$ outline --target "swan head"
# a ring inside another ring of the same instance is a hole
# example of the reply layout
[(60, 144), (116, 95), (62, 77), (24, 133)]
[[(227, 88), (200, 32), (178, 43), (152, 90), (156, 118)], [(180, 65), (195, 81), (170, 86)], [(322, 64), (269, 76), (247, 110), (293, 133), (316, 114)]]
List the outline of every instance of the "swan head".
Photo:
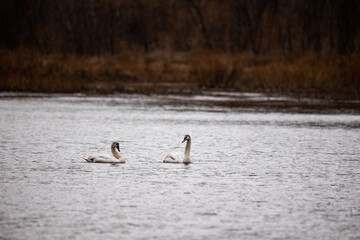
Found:
[(182, 143), (186, 141), (190, 141), (191, 140), (190, 135), (186, 134), (184, 137), (183, 141), (182, 142)]
[(113, 142), (111, 146), (113, 149), (117, 149), (120, 153), (120, 146), (118, 142)]

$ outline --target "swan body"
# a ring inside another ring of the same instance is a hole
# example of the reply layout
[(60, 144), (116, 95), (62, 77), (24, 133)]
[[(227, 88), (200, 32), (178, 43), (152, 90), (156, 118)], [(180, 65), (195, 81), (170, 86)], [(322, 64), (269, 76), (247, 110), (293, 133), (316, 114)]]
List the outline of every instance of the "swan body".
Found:
[[(98, 156), (90, 156), (84, 160), (88, 161), (86, 162), (101, 163), (115, 163), (113, 164), (120, 163), (125, 163), (125, 158), (119, 153), (120, 151), (120, 147), (118, 142), (113, 142), (111, 146), (111, 151), (115, 159), (114, 159), (110, 157), (100, 155)], [(116, 149), (119, 151), (118, 153), (116, 150)]]
[(186, 141), (187, 142), (186, 144), (184, 156), (175, 155), (173, 154), (168, 154), (163, 161), (165, 163), (182, 163), (187, 164), (191, 163), (190, 156), (191, 139), (190, 135), (186, 134), (184, 138), (182, 142), (182, 143)]

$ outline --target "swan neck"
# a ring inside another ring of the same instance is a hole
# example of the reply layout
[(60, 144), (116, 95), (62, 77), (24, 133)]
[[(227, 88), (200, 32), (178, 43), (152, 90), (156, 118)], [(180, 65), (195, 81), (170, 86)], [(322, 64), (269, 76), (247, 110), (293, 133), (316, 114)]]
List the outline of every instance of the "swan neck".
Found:
[(124, 157), (119, 153), (116, 151), (115, 146), (112, 146), (111, 149), (111, 151), (113, 155), (116, 159), (120, 159)]
[(185, 149), (184, 158), (184, 162), (190, 162), (190, 154), (191, 140), (187, 141), (187, 143)]

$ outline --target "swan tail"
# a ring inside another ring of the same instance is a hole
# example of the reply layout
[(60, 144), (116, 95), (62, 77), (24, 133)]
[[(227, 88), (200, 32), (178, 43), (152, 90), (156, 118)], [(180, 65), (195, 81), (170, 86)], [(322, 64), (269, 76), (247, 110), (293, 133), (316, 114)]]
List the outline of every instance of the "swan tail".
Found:
[(175, 160), (175, 158), (173, 156), (169, 155), (168, 155), (164, 158), (163, 162), (170, 162)]
[(86, 160), (88, 162), (94, 162), (94, 158), (88, 157), (90, 158), (84, 158), (84, 160)]

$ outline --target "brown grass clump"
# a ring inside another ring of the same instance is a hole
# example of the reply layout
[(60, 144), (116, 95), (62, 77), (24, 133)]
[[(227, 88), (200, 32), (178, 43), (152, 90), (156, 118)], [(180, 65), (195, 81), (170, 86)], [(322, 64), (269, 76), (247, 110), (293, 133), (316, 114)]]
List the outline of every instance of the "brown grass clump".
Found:
[(227, 89), (234, 88), (236, 82), (241, 76), (243, 69), (236, 56), (229, 54), (230, 55), (221, 54), (205, 53), (207, 54), (198, 55), (192, 59), (191, 67), (191, 78), (195, 80), (200, 88), (218, 88)]
[(259, 83), (263, 91), (270, 92), (277, 92), (294, 95), (298, 97), (317, 97), (333, 99), (345, 99), (350, 98), (355, 99), (359, 99), (360, 89), (359, 87), (360, 83), (360, 69), (357, 67), (360, 63), (358, 58), (344, 59), (329, 59), (310, 55), (301, 57), (288, 61), (274, 61), (263, 65), (248, 67), (246, 77), (250, 78)]
[(19, 49), (13, 53), (7, 50), (1, 50), (2, 57), (0, 61), (0, 71), (3, 77), (0, 86), (0, 90), (13, 91), (48, 92), (72, 92), (95, 91), (99, 88), (105, 92), (111, 92), (116, 89), (121, 89), (120, 82), (124, 82), (136, 80), (136, 76), (132, 75), (121, 66), (116, 59), (108, 56), (94, 57), (82, 57), (74, 55), (50, 54), (46, 55), (24, 49)]
[(301, 56), (283, 57), (275, 55), (257, 56), (250, 53), (240, 53), (236, 54), (230, 53), (224, 54), (204, 53), (191, 58), (191, 70), (190, 78), (197, 83), (200, 88), (213, 89), (225, 89), (235, 91), (244, 91), (274, 93), (281, 93), (298, 97), (316, 97), (332, 99), (359, 99), (360, 95), (360, 58), (356, 57), (331, 59), (312, 54), (308, 54)]

